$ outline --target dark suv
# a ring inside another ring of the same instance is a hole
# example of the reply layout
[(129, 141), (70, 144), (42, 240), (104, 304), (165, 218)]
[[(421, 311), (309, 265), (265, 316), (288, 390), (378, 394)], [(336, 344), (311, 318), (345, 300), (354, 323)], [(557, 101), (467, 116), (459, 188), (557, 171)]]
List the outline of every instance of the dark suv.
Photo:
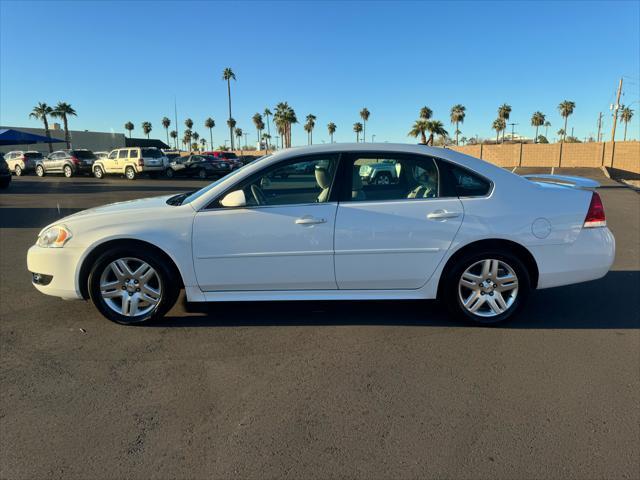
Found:
[(2, 153), (0, 153), (0, 188), (4, 189), (8, 187), (12, 180), (10, 171)]
[(91, 174), (93, 163), (97, 158), (91, 150), (81, 149), (72, 149), (70, 150), (61, 150), (53, 152), (46, 157), (36, 162), (35, 170), (37, 175), (41, 177), (50, 173), (62, 173), (68, 178), (83, 173)]

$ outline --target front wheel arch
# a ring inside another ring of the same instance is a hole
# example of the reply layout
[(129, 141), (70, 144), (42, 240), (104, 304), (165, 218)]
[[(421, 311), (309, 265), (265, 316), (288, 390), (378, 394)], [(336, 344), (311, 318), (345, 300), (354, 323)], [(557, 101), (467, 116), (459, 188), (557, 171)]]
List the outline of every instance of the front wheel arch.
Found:
[(534, 289), (537, 287), (539, 272), (535, 259), (529, 250), (523, 246), (513, 241), (502, 239), (488, 239), (470, 243), (457, 250), (447, 261), (440, 276), (438, 285), (437, 298), (442, 298), (443, 289), (446, 282), (448, 273), (459, 260), (459, 259), (468, 254), (490, 250), (501, 251), (505, 251), (513, 254), (520, 259), (527, 269), (530, 279), (531, 288)]
[(179, 269), (174, 261), (165, 251), (154, 245), (145, 241), (134, 239), (117, 239), (102, 243), (94, 247), (85, 258), (82, 263), (79, 274), (79, 288), (83, 299), (89, 300), (89, 289), (88, 282), (91, 271), (94, 264), (98, 258), (106, 252), (116, 248), (126, 248), (148, 250), (152, 250), (164, 259), (175, 274), (179, 284), (180, 288), (184, 288), (184, 283)]

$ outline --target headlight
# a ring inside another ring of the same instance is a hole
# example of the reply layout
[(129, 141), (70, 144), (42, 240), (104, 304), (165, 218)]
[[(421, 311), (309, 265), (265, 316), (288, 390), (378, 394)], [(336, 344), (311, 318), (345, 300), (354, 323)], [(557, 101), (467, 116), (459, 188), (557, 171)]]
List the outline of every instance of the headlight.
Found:
[(72, 238), (72, 233), (65, 225), (55, 225), (43, 231), (39, 236), (36, 244), (41, 247), (58, 248), (63, 247), (68, 240)]

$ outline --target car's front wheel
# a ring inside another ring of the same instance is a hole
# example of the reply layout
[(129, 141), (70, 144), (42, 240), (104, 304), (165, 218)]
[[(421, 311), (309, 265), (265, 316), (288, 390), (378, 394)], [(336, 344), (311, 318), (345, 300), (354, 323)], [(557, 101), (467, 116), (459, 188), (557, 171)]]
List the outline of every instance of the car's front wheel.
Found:
[(454, 315), (463, 317), (479, 323), (489, 324), (502, 322), (513, 316), (524, 304), (530, 292), (530, 278), (527, 268), (518, 257), (509, 252), (486, 251), (468, 254), (459, 259), (447, 275), (444, 288), (444, 299), (449, 309)]
[(208, 176), (207, 171), (204, 169), (200, 169), (198, 172), (198, 177), (201, 179), (206, 179)]
[(14, 172), (16, 176), (22, 176), (23, 172), (23, 170), (20, 165), (16, 165), (14, 169)]
[(99, 179), (103, 178), (104, 174), (103, 168), (99, 166), (95, 166), (97, 167), (94, 167), (93, 172), (95, 178)]
[(42, 165), (38, 165), (36, 168), (36, 172), (37, 176), (42, 177), (46, 174), (45, 173), (44, 169)]
[(134, 180), (136, 177), (136, 172), (134, 168), (130, 166), (127, 166), (125, 170), (125, 177), (129, 180)]
[(168, 168), (165, 172), (166, 177), (171, 179), (172, 178), (174, 177), (174, 172), (172, 168)]
[(102, 255), (94, 264), (89, 277), (89, 294), (94, 304), (103, 315), (110, 320), (122, 324), (136, 324), (160, 318), (175, 304), (179, 293), (179, 286), (176, 281), (176, 274), (163, 258), (153, 252), (142, 252), (119, 248)]

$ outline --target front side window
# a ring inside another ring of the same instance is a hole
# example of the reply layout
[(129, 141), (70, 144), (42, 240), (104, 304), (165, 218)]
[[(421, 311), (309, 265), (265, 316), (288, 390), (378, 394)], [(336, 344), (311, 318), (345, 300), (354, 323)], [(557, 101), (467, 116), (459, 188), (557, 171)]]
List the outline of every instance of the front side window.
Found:
[(352, 160), (352, 182), (351, 201), (373, 201), (414, 200), (440, 197), (440, 177), (436, 163), (433, 158), (419, 155), (398, 155), (382, 153), (363, 155)]
[(336, 155), (325, 155), (321, 156), (306, 157), (297, 161), (289, 162), (271, 167), (251, 178), (237, 188), (244, 190), (247, 206), (269, 206), (303, 204), (320, 203), (328, 202), (338, 163)]
[(118, 153), (118, 151), (113, 151), (109, 154), (108, 158), (111, 159), (115, 159), (117, 157)]

